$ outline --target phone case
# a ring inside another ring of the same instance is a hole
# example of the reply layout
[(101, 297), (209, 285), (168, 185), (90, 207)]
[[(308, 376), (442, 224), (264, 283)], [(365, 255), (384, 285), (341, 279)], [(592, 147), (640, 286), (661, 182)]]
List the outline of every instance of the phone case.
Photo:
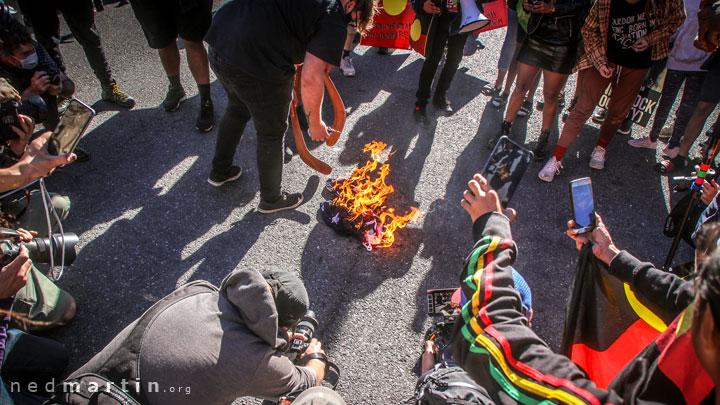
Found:
[(517, 188), (523, 176), (533, 159), (534, 155), (532, 152), (510, 139), (506, 136), (502, 136), (498, 141), (491, 155), (485, 165), (481, 173), (487, 179), (489, 184), (499, 195), (503, 208), (507, 208), (509, 201)]
[[(52, 143), (58, 154), (63, 154), (73, 152), (96, 113), (94, 109), (76, 98), (73, 98), (69, 100), (70, 105), (60, 117), (57, 127), (54, 129), (52, 137)], [(75, 127), (76, 132), (71, 139), (58, 139), (64, 128), (68, 124), (66, 121), (66, 115), (70, 109), (79, 108), (89, 113), (89, 117), (86, 122), (83, 123), (81, 127)], [(73, 103), (77, 104), (79, 107), (74, 107)]]

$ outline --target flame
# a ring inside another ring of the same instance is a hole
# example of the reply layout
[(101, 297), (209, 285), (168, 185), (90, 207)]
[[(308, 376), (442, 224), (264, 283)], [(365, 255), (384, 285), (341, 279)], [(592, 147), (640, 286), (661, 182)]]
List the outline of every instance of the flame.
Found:
[[(360, 229), (362, 222), (356, 220), (367, 212), (371, 212), (378, 217), (383, 225), (382, 239), (375, 247), (390, 247), (394, 242), (395, 238), (394, 233), (397, 229), (405, 227), (408, 222), (416, 220), (421, 212), (417, 207), (411, 207), (409, 213), (401, 216), (395, 215), (395, 209), (383, 206), (388, 195), (394, 192), (393, 186), (387, 184), (385, 180), (390, 171), (390, 166), (387, 162), (381, 164), (379, 160), (388, 144), (377, 141), (373, 141), (364, 146), (363, 152), (371, 154), (371, 160), (367, 161), (363, 166), (355, 168), (349, 178), (344, 180), (339, 180), (332, 186), (338, 195), (333, 201), (336, 205), (345, 209), (349, 215), (347, 219)], [(394, 152), (387, 154), (384, 159), (389, 158)]]

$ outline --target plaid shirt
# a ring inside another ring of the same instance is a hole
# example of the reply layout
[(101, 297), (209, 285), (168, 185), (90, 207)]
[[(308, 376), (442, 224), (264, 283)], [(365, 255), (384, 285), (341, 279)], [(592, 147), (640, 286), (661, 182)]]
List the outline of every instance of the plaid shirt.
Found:
[[(645, 36), (652, 51), (651, 60), (659, 60), (667, 57), (670, 49), (669, 38), (685, 20), (685, 13), (683, 0), (646, 0), (646, 13), (649, 18), (650, 26), (649, 33)], [(608, 63), (606, 52), (607, 48), (607, 41), (610, 18), (611, 0), (596, 0), (593, 5), (582, 29), (582, 38), (584, 42), (584, 54), (580, 56), (578, 63), (575, 69), (577, 71), (593, 67), (598, 67)]]

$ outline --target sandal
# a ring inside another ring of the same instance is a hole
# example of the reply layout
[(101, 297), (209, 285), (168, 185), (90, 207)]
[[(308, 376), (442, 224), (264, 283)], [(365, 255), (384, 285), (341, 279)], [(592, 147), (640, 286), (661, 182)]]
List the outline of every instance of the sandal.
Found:
[(490, 83), (488, 83), (481, 89), (481, 93), (486, 96), (493, 96), (497, 95), (501, 91), (501, 87), (497, 87)]
[(677, 156), (671, 159), (666, 159), (662, 161), (657, 163), (654, 168), (656, 172), (663, 173), (669, 173), (678, 169), (683, 168), (687, 166), (687, 159), (682, 156)]

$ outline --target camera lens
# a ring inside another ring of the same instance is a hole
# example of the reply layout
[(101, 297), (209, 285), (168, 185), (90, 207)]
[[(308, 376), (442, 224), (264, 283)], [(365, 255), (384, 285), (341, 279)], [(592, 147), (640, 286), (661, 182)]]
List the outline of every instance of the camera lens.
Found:
[(64, 265), (68, 266), (72, 264), (76, 258), (75, 246), (78, 241), (77, 235), (73, 233), (64, 233), (64, 243), (62, 234), (53, 234), (52, 237), (38, 238), (34, 238), (31, 242), (22, 243), (28, 250), (30, 259), (35, 262), (40, 263), (50, 263), (50, 248), (52, 245), (53, 261), (54, 264), (59, 265), (63, 257), (63, 249), (64, 251)]

